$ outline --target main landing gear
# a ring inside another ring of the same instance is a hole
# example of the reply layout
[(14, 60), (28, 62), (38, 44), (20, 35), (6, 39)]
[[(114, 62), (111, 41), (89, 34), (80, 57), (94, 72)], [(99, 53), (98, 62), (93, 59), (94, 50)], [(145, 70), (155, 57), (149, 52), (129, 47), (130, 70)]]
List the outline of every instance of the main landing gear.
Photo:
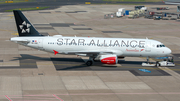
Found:
[(92, 60), (88, 60), (86, 63), (87, 66), (91, 66), (93, 63), (93, 61)]
[(89, 59), (86, 63), (87, 66), (91, 66), (92, 65), (94, 61), (92, 60), (95, 60), (91, 57), (89, 57)]

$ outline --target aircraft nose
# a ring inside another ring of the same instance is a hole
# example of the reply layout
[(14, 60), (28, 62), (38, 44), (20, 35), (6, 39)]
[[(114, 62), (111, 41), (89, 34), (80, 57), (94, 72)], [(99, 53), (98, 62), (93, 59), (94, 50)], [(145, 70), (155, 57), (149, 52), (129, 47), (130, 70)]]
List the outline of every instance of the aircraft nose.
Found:
[(167, 48), (165, 53), (168, 55), (171, 54), (172, 50), (171, 52), (171, 49)]

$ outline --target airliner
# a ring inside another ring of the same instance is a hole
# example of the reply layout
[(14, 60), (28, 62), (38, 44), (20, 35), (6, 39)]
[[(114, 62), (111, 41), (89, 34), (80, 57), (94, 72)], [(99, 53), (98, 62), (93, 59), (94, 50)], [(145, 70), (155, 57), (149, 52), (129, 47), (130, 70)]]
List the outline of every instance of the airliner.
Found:
[(158, 41), (146, 38), (145, 39), (125, 38), (111, 38), (91, 37), (75, 37), (77, 36), (72, 37), (68, 37), (60, 35), (48, 36), (44, 36), (39, 33), (28, 20), (23, 14), (20, 10), (15, 10), (13, 11), (19, 36), (18, 37), (14, 37), (10, 39), (11, 41), (16, 43), (22, 45), (40, 50), (54, 53), (54, 55), (59, 54), (70, 54), (89, 57), (89, 60), (85, 62), (87, 66), (91, 66), (94, 62), (95, 58), (96, 60), (100, 60), (101, 63), (106, 64), (117, 64), (118, 62), (118, 57), (147, 57), (147, 59), (157, 57), (162, 57), (167, 56), (171, 54), (171, 50), (162, 43)]
[(168, 4), (176, 5), (180, 5), (180, 1), (178, 0), (168, 0), (164, 1), (162, 0), (163, 3)]

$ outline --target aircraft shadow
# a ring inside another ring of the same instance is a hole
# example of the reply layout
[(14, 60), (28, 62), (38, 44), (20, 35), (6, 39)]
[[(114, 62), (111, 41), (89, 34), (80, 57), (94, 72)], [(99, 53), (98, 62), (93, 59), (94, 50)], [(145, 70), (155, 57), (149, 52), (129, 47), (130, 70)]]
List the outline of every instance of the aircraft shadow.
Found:
[(82, 59), (78, 58), (52, 58), (40, 57), (26, 54), (21, 54), (21, 57), (14, 57), (15, 59), (10, 60), (13, 61), (20, 60), (21, 61), (25, 60), (34, 61), (32, 60), (39, 61), (50, 61), (63, 62), (84, 62)]
[[(143, 61), (130, 61), (120, 60), (117, 62), (123, 66), (113, 65), (105, 65), (103, 64), (99, 61), (94, 63), (93, 66), (86, 66), (84, 60), (80, 58), (52, 58), (42, 57), (30, 55), (25, 54), (21, 54), (21, 57), (13, 57), (15, 58), (11, 61), (19, 60), (20, 62), (20, 66), (18, 66), (0, 67), (0, 69), (4, 69), (4, 68), (8, 69), (25, 68), (38, 68), (37, 64), (35, 63), (38, 61), (52, 61), (53, 64), (57, 71), (128, 71), (135, 75), (136, 76), (155, 76), (153, 75), (160, 76), (168, 76), (170, 75), (162, 70), (157, 70), (156, 68), (158, 67), (151, 67), (156, 69), (153, 69), (152, 73), (145, 73), (139, 72), (139, 70), (137, 69), (141, 68), (140, 66)], [(140, 68), (132, 68), (130, 67), (135, 67), (133, 66), (137, 66)], [(154, 73), (156, 74), (153, 74)]]
[[(27, 54), (21, 54), (21, 57), (13, 57), (15, 58), (10, 61), (14, 61), (19, 60), (20, 62), (20, 66), (21, 68), (26, 67), (33, 68), (37, 68), (37, 67), (36, 61), (52, 61), (57, 71), (58, 70), (116, 70), (118, 66), (114, 65), (105, 65), (100, 62), (101, 61), (97, 61), (92, 65), (94, 66), (86, 66), (86, 65), (83, 59), (79, 58), (53, 58), (55, 57), (51, 58), (35, 56)], [(134, 65), (139, 66), (145, 61), (132, 61), (118, 60), (118, 64), (121, 64), (122, 66), (127, 65)], [(28, 67), (28, 63), (31, 63), (30, 67), (29, 65)], [(27, 63), (27, 65), (23, 65), (25, 64)]]
[(123, 65), (123, 64), (136, 65), (140, 65), (144, 62), (146, 61), (125, 61), (119, 60), (118, 63)]

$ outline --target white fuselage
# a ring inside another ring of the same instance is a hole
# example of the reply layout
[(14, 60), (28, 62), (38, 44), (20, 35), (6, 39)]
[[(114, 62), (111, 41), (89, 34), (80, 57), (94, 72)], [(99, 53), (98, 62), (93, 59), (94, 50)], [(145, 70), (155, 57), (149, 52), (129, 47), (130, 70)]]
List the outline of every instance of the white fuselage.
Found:
[(146, 39), (142, 39), (122, 38), (101, 38), (95, 37), (97, 38), (91, 37), (64, 37), (60, 35), (55, 35), (55, 36), (35, 37), (17, 37), (11, 38), (11, 41), (30, 47), (42, 50), (49, 52), (54, 52), (53, 50), (57, 51), (58, 53), (65, 54), (77, 54), (75, 55), (82, 54), (86, 54), (95, 52), (98, 53), (99, 51), (99, 55), (105, 53), (109, 53), (114, 54), (118, 56), (143, 57), (160, 57), (169, 55), (171, 52), (171, 50), (163, 45), (161, 42), (154, 40)]

